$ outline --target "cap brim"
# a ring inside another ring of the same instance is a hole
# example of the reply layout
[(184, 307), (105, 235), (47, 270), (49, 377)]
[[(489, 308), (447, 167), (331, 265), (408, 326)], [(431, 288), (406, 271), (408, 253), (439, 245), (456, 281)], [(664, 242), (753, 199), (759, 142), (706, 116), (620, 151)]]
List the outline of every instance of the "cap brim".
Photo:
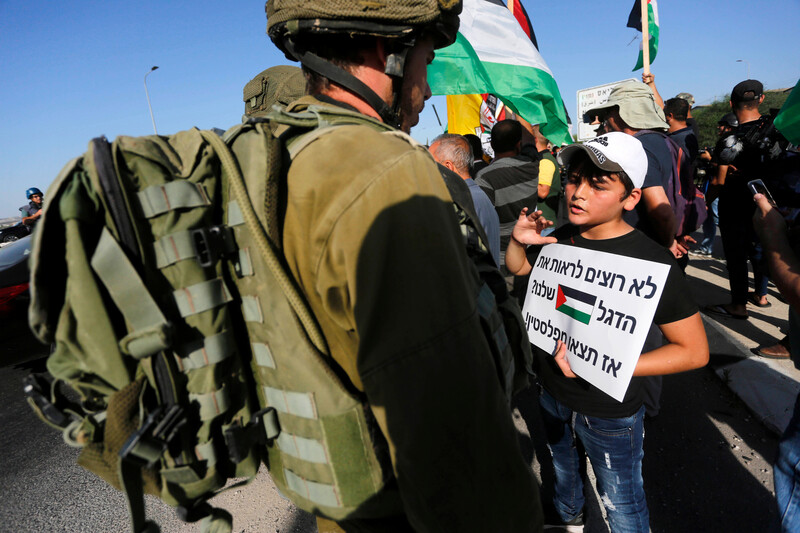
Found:
[(586, 152), (594, 165), (604, 170), (612, 172), (624, 172), (623, 168), (618, 164), (599, 152), (584, 144), (572, 144), (561, 150), (558, 155), (559, 163), (563, 166), (568, 166), (574, 155), (580, 151)]
[(583, 114), (586, 115), (590, 115), (597, 111), (606, 110), (612, 107), (620, 105), (617, 103), (610, 103), (606, 103), (589, 109)]

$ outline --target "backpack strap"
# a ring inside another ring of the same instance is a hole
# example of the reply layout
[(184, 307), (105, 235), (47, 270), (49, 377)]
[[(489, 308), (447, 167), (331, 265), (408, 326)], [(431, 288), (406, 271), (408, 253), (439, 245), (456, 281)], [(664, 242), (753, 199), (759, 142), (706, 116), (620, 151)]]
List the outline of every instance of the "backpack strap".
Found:
[(171, 345), (171, 327), (132, 264), (118, 242), (113, 237), (107, 227), (103, 227), (100, 238), (91, 260), (92, 267), (105, 286), (114, 302), (133, 331), (120, 340), (120, 349), (138, 360), (165, 349)]
[(92, 140), (90, 144), (99, 181), (103, 191), (108, 201), (108, 209), (119, 235), (119, 239), (126, 251), (138, 257), (138, 248), (136, 236), (126, 204), (125, 196), (117, 179), (110, 144), (105, 137), (99, 137)]
[[(200, 131), (203, 137), (217, 153), (220, 159), (223, 171), (228, 175), (238, 205), (245, 223), (249, 228), (266, 263), (307, 332), (310, 339), (318, 350), (325, 354), (329, 353), (326, 341), (305, 300), (299, 292), (293, 281), (284, 270), (276, 253), (268, 239), (265, 230), (258, 219), (249, 197), (239, 165), (225, 142), (215, 133), (207, 131)], [(269, 195), (273, 197), (267, 200), (268, 211), (277, 214), (277, 195)]]

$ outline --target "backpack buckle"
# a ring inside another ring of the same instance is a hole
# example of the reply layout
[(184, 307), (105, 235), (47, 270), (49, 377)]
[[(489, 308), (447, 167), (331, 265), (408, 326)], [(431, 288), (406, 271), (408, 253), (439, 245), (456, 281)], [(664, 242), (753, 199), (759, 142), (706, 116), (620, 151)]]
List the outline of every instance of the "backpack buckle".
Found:
[(159, 459), (169, 444), (186, 421), (184, 409), (175, 403), (165, 412), (165, 406), (162, 405), (150, 413), (140, 428), (132, 434), (123, 446), (119, 453), (121, 459), (143, 467), (152, 468)]
[(228, 449), (230, 460), (235, 464), (242, 462), (248, 455), (251, 448), (257, 444), (261, 445), (271, 443), (281, 432), (277, 412), (274, 407), (266, 407), (253, 414), (250, 421), (245, 427), (239, 421), (224, 429), (225, 442)]
[(192, 241), (194, 245), (197, 260), (200, 266), (205, 268), (211, 266), (222, 256), (227, 255), (235, 251), (236, 247), (231, 227), (223, 225), (219, 225), (206, 228), (200, 228), (191, 230)]
[(45, 393), (45, 387), (48, 385), (52, 386), (47, 379), (42, 376), (34, 374), (30, 374), (23, 379), (24, 392), (32, 406), (35, 406), (36, 411), (44, 418), (46, 422), (61, 429), (65, 429), (72, 423), (73, 419), (55, 405)]

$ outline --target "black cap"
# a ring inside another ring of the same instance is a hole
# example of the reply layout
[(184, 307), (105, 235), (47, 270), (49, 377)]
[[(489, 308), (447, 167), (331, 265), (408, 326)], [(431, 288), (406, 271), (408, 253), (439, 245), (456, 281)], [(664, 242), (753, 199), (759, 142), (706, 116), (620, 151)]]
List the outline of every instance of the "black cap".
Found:
[(731, 93), (731, 101), (735, 103), (757, 100), (763, 93), (763, 87), (762, 83), (756, 80), (746, 80), (737, 84), (733, 89)]

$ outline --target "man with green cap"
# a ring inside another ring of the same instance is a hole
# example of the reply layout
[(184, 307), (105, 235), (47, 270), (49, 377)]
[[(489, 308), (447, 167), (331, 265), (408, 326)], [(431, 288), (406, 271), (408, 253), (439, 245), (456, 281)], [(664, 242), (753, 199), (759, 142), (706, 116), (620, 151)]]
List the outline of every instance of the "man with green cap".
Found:
[(675, 217), (665, 191), (672, 169), (672, 158), (662, 137), (655, 133), (638, 133), (647, 130), (666, 131), (668, 127), (663, 110), (657, 105), (652, 91), (647, 85), (634, 81), (620, 84), (613, 88), (606, 103), (589, 111), (588, 114), (600, 116), (606, 131), (620, 131), (638, 137), (645, 149), (648, 160), (648, 169), (642, 189), (642, 200), (635, 209), (628, 214), (625, 219), (627, 223), (640, 230), (657, 242), (670, 249), (677, 258), (684, 256), (687, 250), (678, 246), (675, 240)]
[[(509, 371), (500, 372), (496, 357), (499, 339), (524, 343), (522, 332), (506, 329), (502, 336), (483, 317), (498, 301), (468, 257), (454, 205), (431, 154), (407, 136), (430, 94), (426, 69), (437, 49), (455, 41), (461, 1), (395, 2), (363, 4), (331, 2), (268, 1), (268, 35), (283, 52), (302, 63), (309, 95), (290, 104), (284, 112), (299, 117), (326, 116), (326, 124), (289, 145), (292, 159), (287, 175), (281, 246), (286, 262), (322, 329), (330, 350), (331, 366), (346, 388), (356, 391), (368, 406), (370, 433), (382, 471), (375, 492), (344, 517), (334, 505), (312, 507), (315, 514), (336, 519), (318, 521), (320, 531), (540, 531), (542, 522), (537, 483), (520, 451), (509, 408)], [(306, 479), (303, 486), (315, 490), (325, 481)], [(312, 492), (286, 495), (292, 499), (315, 498)], [(291, 138), (291, 128), (277, 132)]]

